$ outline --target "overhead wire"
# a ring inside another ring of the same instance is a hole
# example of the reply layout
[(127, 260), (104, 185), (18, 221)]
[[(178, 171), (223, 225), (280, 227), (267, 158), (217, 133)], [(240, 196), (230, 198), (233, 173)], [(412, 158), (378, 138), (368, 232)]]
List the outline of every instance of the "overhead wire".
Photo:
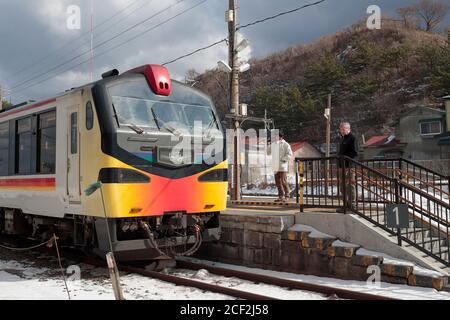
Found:
[[(12, 72), (12, 77), (9, 79), (14, 79), (25, 71), (29, 71), (31, 67), (32, 68), (36, 66), (40, 66), (45, 61), (54, 56), (58, 56), (59, 52), (71, 45), (77, 44), (78, 40), (83, 39), (85, 36), (90, 34), (90, 31), (84, 33), (76, 38), (70, 40), (51, 53), (37, 59), (30, 64), (28, 64), (20, 70)], [(124, 8), (115, 13), (114, 15), (104, 20), (100, 23), (98, 25), (94, 26), (94, 30), (97, 30), (106, 23), (113, 20), (113, 19), (127, 10), (135, 4), (141, 0), (135, 0)], [(138, 7), (129, 13), (122, 19), (115, 23), (119, 23), (122, 21), (137, 10), (138, 10), (149, 4), (152, 1), (145, 1), (143, 6)], [(107, 29), (99, 33), (101, 34), (109, 30)]]
[[(326, 1), (327, 0), (322, 0), (311, 3), (286, 11), (261, 19), (252, 22), (238, 27), (236, 31), (253, 26), (289, 14), (302, 10), (306, 8), (318, 5)], [(164, 24), (202, 4), (208, 0), (204, 0), (186, 10), (151, 28), (146, 30), (138, 35), (127, 40), (101, 53), (93, 56), (96, 57), (101, 56), (126, 44)], [(206, 46), (200, 48), (171, 60), (162, 64), (166, 66), (173, 63), (215, 46), (221, 43), (228, 41), (228, 38), (224, 38)], [(77, 67), (89, 61), (88, 59), (52, 76), (41, 81), (40, 82), (12, 92), (10, 95), (20, 92), (43, 82), (47, 81), (60, 74)], [(54, 68), (41, 76), (45, 75), (64, 65), (64, 63), (57, 68)], [(69, 63), (77, 59), (84, 54), (70, 60)], [(106, 41), (96, 46), (96, 48), (108, 42)], [(179, 0), (175, 5), (185, 0)], [(27, 83), (35, 79), (29, 79), (26, 83)], [(120, 34), (113, 37), (113, 38), (117, 38)], [(18, 86), (11, 88), (11, 90), (18, 87)], [(128, 31), (123, 31), (122, 34)], [(24, 82), (20, 85), (26, 84)]]
[(217, 45), (224, 42), (226, 42), (229, 40), (226, 38), (221, 40), (220, 40), (204, 47), (198, 49), (190, 53), (184, 55), (177, 58), (164, 63), (162, 65), (166, 66), (167, 65), (173, 63), (177, 61), (195, 54), (201, 51), (208, 49)]
[[(257, 20), (255, 21), (236, 28), (236, 31), (261, 23), (265, 22), (269, 20), (275, 19), (281, 16), (299, 11), (306, 8), (313, 6), (315, 6), (326, 1), (327, 0), (321, 0), (316, 2), (301, 6), (294, 9), (282, 12), (272, 16), (267, 17), (263, 19)], [(200, 48), (187, 54), (181, 56), (165, 63), (162, 65), (167, 65), (175, 62), (199, 52), (210, 48), (219, 44), (225, 41), (228, 41), (228, 38), (226, 38), (218, 41), (202, 48)]]
[[(111, 51), (116, 49), (138, 38), (147, 33), (160, 27), (165, 24), (190, 11), (194, 9), (209, 0), (202, 0), (194, 5), (167, 19), (162, 22), (155, 25), (148, 29), (147, 29), (131, 38), (100, 53), (94, 55), (94, 58), (97, 58), (111, 52)], [(25, 87), (16, 90), (12, 90), (10, 94), (11, 96), (30, 88), (47, 81), (67, 71), (69, 71), (90, 61), (90, 57), (89, 59), (84, 60), (77, 64), (69, 67), (63, 70), (44, 79)], [(50, 70), (47, 74), (51, 72)]]
[[(128, 32), (149, 21), (159, 15), (167, 11), (181, 3), (187, 0), (178, 0), (178, 1), (170, 5), (147, 18), (126, 29), (122, 31), (110, 38), (98, 44), (93, 47), (94, 50), (102, 46), (119, 37)], [(91, 50), (89, 49), (80, 54), (77, 55), (69, 59), (46, 71), (19, 83), (14, 84), (10, 88), (11, 91), (19, 87), (32, 81), (48, 74), (56, 70), (65, 65), (70, 63), (83, 56), (91, 52)], [(208, 0), (203, 0), (204, 2)]]
[(315, 6), (326, 1), (327, 0), (321, 0), (316, 2), (307, 4), (297, 8), (287, 11), (279, 13), (275, 15), (264, 18), (238, 27), (236, 30), (238, 31), (245, 28), (256, 25), (257, 24), (265, 22), (269, 20), (275, 19), (281, 16), (285, 15), (299, 11), (308, 7)]

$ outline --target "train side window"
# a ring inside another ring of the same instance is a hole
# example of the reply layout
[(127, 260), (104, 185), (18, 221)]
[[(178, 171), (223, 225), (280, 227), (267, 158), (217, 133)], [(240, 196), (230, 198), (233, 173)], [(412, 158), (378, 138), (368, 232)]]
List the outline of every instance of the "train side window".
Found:
[(92, 104), (89, 100), (86, 105), (86, 126), (87, 130), (91, 130), (93, 128), (94, 122), (94, 116)]
[(8, 176), (9, 153), (9, 122), (4, 123), (0, 124), (0, 176)]
[(75, 112), (71, 114), (71, 154), (77, 154), (78, 152), (78, 124), (77, 113)]
[(50, 174), (55, 174), (56, 154), (56, 111), (51, 111), (39, 115), (38, 124), (38, 132), (37, 163), (37, 169), (39, 173)]
[(16, 146), (15, 169), (15, 174), (31, 174), (32, 138), (32, 121), (31, 117), (30, 117), (16, 121)]

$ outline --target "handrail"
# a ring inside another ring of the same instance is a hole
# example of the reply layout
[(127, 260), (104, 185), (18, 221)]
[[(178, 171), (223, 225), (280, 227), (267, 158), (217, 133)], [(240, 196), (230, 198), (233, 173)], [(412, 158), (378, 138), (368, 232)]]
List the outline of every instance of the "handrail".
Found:
[(383, 158), (381, 159), (366, 159), (359, 161), (362, 162), (395, 162), (393, 161), (405, 162), (409, 164), (417, 167), (423, 170), (427, 171), (432, 174), (439, 176), (445, 179), (446, 179), (450, 178), (450, 177), (445, 176), (431, 169), (425, 167), (419, 164), (409, 160), (402, 158)]
[[(442, 200), (446, 197), (450, 198), (450, 190), (446, 192), (443, 187), (445, 185), (450, 189), (450, 176), (447, 177), (435, 171), (409, 160), (401, 158), (388, 158), (384, 159), (370, 159), (362, 160), (363, 163), (369, 164), (373, 164), (373, 169), (379, 171), (388, 171), (385, 173), (391, 175), (395, 178), (401, 179), (406, 177), (413, 182), (407, 181), (407, 182), (414, 186), (417, 182), (426, 189), (431, 189), (430, 195)], [(380, 167), (384, 164), (384, 168)], [(439, 182), (439, 185), (435, 184)]]
[(439, 176), (444, 179), (448, 179), (450, 178), (449, 176), (445, 176), (431, 169), (425, 167), (419, 164), (409, 160), (405, 159), (402, 158), (401, 161), (403, 161), (407, 163), (427, 171), (435, 175)]
[[(418, 178), (416, 179), (420, 181), (420, 182), (424, 184), (428, 187), (433, 189), (438, 190), (442, 193), (448, 196), (450, 196), (450, 193), (444, 191), (440, 189), (433, 186), (427, 182), (422, 180)], [(412, 187), (418, 190), (418, 191), (427, 193), (420, 189), (415, 187), (409, 183), (405, 182), (404, 181), (399, 179), (399, 183), (400, 181), (403, 185), (407, 185)], [(428, 193), (427, 194), (430, 196), (436, 199), (437, 200), (442, 200), (433, 196)], [(407, 174), (406, 174), (406, 175), (410, 176)]]
[[(299, 166), (306, 169), (302, 173), (305, 177), (301, 192), (300, 208), (301, 212), (304, 207), (320, 207), (337, 208), (343, 206), (345, 212), (350, 211), (370, 221), (390, 233), (397, 236), (399, 246), (404, 241), (450, 267), (449, 255), (450, 219), (450, 203), (427, 191), (416, 186), (414, 182), (424, 183), (427, 187), (431, 181), (423, 181), (411, 174), (410, 168), (402, 172), (398, 172), (402, 167), (397, 168), (397, 163), (386, 163), (386, 166), (393, 166), (394, 172), (391, 176), (380, 171), (383, 170), (382, 165), (378, 168), (371, 167), (368, 163), (378, 161), (385, 162), (393, 159), (384, 159), (361, 162), (347, 157), (338, 157), (334, 156), (325, 158), (296, 158), (295, 160)], [(386, 204), (397, 204), (403, 203), (408, 206), (409, 216), (413, 225), (405, 229), (398, 229), (387, 227)], [(420, 177), (430, 174), (431, 170), (425, 168), (423, 173), (419, 173)], [(312, 198), (312, 201), (304, 202), (304, 198)], [(329, 197), (337, 197), (338, 201), (333, 200)], [(345, 190), (353, 185), (352, 190)], [(439, 193), (440, 197), (447, 193)], [(332, 169), (328, 168), (331, 163)], [(299, 162), (304, 162), (301, 166)]]

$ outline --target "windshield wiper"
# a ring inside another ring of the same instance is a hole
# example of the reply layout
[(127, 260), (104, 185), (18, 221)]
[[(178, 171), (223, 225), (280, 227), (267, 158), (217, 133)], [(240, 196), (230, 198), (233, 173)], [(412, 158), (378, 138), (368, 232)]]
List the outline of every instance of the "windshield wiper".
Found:
[(126, 125), (127, 120), (116, 111), (116, 109), (113, 103), (114, 115), (120, 128), (120, 122), (119, 117), (122, 121), (122, 123), (134, 131), (138, 134), (141, 135), (145, 133), (145, 130), (135, 124), (131, 122), (130, 122), (127, 124)]
[(129, 123), (128, 125), (127, 123), (127, 127), (131, 128), (134, 131), (140, 135), (144, 134), (145, 132), (144, 130), (133, 123)]
[(161, 128), (160, 123), (161, 123), (163, 127), (167, 129), (167, 130), (173, 134), (178, 135), (180, 135), (175, 132), (176, 130), (176, 129), (169, 125), (165, 122), (157, 117), (153, 109), (151, 109), (152, 114), (155, 120), (155, 122), (159, 130), (161, 130)]
[(161, 131), (160, 125), (159, 124), (159, 120), (154, 111), (153, 108), (150, 108), (150, 109), (155, 121), (155, 123), (159, 131)]

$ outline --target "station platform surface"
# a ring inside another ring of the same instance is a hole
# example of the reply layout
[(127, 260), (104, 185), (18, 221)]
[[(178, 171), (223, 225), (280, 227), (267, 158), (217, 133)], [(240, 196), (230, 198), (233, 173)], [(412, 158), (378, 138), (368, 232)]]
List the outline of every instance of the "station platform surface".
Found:
[(299, 204), (296, 203), (296, 199), (289, 199), (289, 201), (283, 202), (276, 202), (277, 197), (244, 197), (240, 200), (228, 200), (228, 207), (237, 206), (257, 206), (278, 208), (282, 209), (283, 208), (299, 208)]
[[(241, 213), (257, 215), (259, 214), (264, 215), (273, 215), (300, 214), (300, 205), (296, 203), (296, 199), (292, 197), (289, 201), (282, 203), (274, 201), (278, 198), (276, 197), (265, 196), (261, 197), (244, 196), (241, 200), (237, 201), (228, 199), (227, 204), (227, 209), (221, 213), (226, 214), (239, 214)], [(304, 212), (332, 213), (336, 213), (336, 208), (304, 208)]]
[(255, 216), (284, 216), (288, 215), (290, 216), (294, 216), (300, 212), (296, 209), (284, 208), (274, 208), (254, 207), (229, 207), (224, 211), (220, 213), (223, 215), (235, 215), (246, 216), (250, 215)]

